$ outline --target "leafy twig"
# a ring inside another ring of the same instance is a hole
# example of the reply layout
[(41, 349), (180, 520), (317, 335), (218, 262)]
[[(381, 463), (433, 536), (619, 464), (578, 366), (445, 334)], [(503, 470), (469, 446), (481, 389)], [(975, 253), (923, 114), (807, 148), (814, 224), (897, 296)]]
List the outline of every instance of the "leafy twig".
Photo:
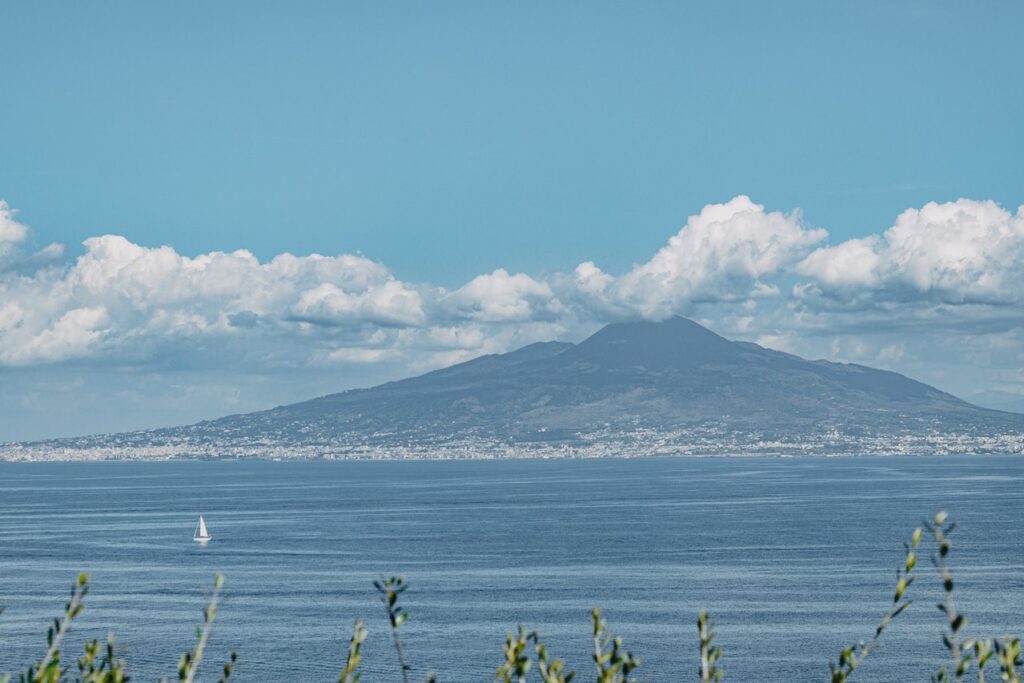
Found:
[(1021, 673), (1017, 670), (1024, 666), (1024, 658), (1022, 658), (1022, 652), (1020, 640), (1016, 638), (1012, 639), (1008, 636), (1004, 636), (1002, 640), (994, 642), (994, 647), (1001, 671), (1001, 680), (1007, 683), (1021, 683)]
[(404, 683), (409, 683), (408, 673), (412, 667), (406, 663), (403, 649), (398, 634), (398, 627), (407, 620), (408, 614), (397, 604), (398, 596), (409, 587), (402, 576), (388, 578), (384, 582), (374, 581), (374, 586), (381, 595), (381, 600), (387, 611), (395, 648), (397, 653)]
[(912, 574), (917, 564), (916, 551), (922, 537), (922, 528), (916, 528), (913, 533), (910, 544), (904, 544), (906, 554), (902, 566), (897, 568), (897, 581), (891, 605), (878, 624), (870, 641), (861, 641), (842, 650), (836, 663), (830, 663), (831, 683), (845, 683), (873, 650), (878, 646), (881, 636), (892, 620), (898, 616), (912, 604), (912, 600), (904, 599), (905, 592), (916, 579)]
[(505, 660), (496, 673), (496, 680), (506, 683), (525, 683), (527, 674), (532, 664), (531, 656), (527, 653), (527, 647), (530, 640), (537, 641), (537, 632), (527, 633), (524, 626), (520, 625), (517, 632), (510, 631), (502, 648)]
[[(594, 651), (593, 658), (597, 668), (597, 683), (626, 683), (628, 675), (639, 665), (639, 661), (628, 651), (623, 651), (621, 638), (617, 637), (613, 638), (606, 630), (606, 621), (602, 618), (600, 609), (594, 609), (591, 614), (592, 618)], [(611, 650), (606, 651), (610, 644)]]
[(698, 616), (698, 630), (700, 642), (700, 683), (710, 683), (721, 680), (723, 675), (722, 671), (717, 668), (717, 662), (720, 658), (722, 653), (721, 648), (712, 644), (715, 637), (714, 623), (710, 621), (708, 612), (702, 610)]
[(112, 635), (108, 635), (103, 658), (98, 659), (100, 651), (100, 644), (97, 639), (85, 644), (85, 656), (78, 661), (80, 675), (79, 683), (123, 683), (128, 680), (125, 661), (116, 657), (115, 652), (115, 642)]
[(548, 650), (540, 640), (538, 635), (535, 639), (536, 650), (538, 662), (538, 667), (543, 683), (570, 683), (575, 677), (575, 672), (571, 671), (565, 674), (565, 664), (563, 660), (559, 659), (550, 660)]
[[(956, 521), (946, 522), (948, 516), (946, 512), (939, 512), (931, 522), (925, 524), (933, 534), (938, 548), (938, 554), (932, 558), (939, 572), (945, 598), (937, 607), (946, 615), (948, 632), (942, 635), (943, 643), (950, 653), (953, 661), (955, 682), (960, 683), (971, 659), (970, 652), (965, 653), (960, 643), (959, 632), (966, 623), (966, 618), (957, 612), (954, 602), (954, 583), (947, 559), (951, 549), (951, 542), (948, 537), (956, 527)], [(932, 680), (936, 683), (945, 683), (949, 681), (949, 675), (944, 665)]]
[(83, 573), (78, 576), (76, 581), (72, 588), (69, 602), (65, 604), (64, 616), (60, 619), (55, 619), (53, 625), (48, 629), (47, 636), (48, 648), (44, 658), (22, 676), (23, 680), (33, 683), (58, 683), (63, 677), (64, 671), (60, 666), (60, 644), (70, 629), (74, 618), (78, 616), (84, 608), (83, 600), (88, 592), (88, 574)]
[(233, 649), (230, 654), (230, 658), (229, 662), (225, 663), (223, 667), (223, 672), (218, 683), (228, 683), (233, 673), (234, 667), (237, 661), (237, 652)]
[(339, 678), (339, 683), (357, 683), (360, 679), (360, 674), (356, 671), (361, 660), (361, 647), (367, 636), (368, 632), (362, 621), (356, 621), (352, 632), (346, 660), (346, 665)]
[[(198, 641), (193, 651), (182, 656), (179, 665), (179, 682), (184, 683), (193, 683), (196, 672), (202, 660), (203, 654), (212, 629), (212, 624), (215, 619), (219, 596), (219, 591), (223, 584), (222, 574), (216, 573), (214, 583), (214, 587), (209, 604), (203, 611), (204, 623), (197, 627)], [(233, 656), (232, 661), (232, 669), (235, 660)], [(230, 675), (230, 671), (225, 672)]]

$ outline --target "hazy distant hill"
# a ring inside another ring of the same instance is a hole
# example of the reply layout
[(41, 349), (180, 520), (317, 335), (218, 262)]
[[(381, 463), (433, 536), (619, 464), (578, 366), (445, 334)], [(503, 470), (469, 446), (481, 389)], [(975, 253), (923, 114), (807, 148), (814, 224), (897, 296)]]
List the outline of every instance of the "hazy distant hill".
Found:
[(503, 355), (491, 355), (416, 377), (362, 390), (352, 390), (265, 411), (227, 417), (186, 427), (48, 442), (48, 448), (87, 449), (105, 455), (160, 454), (242, 455), (259, 454), (385, 457), (409, 455), (636, 454), (660, 453), (1024, 451), (1024, 416), (984, 409), (899, 374), (858, 365), (807, 360), (749, 343), (728, 340), (687, 319), (677, 317), (666, 321), (609, 325), (579, 344), (537, 343)]
[(969, 401), (974, 404), (982, 407), (1009, 412), (1024, 413), (1024, 395), (995, 390), (975, 394), (969, 397)]

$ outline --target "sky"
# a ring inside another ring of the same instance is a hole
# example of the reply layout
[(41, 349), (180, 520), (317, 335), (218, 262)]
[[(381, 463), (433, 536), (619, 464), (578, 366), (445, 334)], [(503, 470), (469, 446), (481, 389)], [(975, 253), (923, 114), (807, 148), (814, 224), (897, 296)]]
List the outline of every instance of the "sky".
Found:
[(269, 3), (3, 3), (0, 12), (0, 442), (178, 424), (266, 407), (396, 378), (544, 339), (577, 341), (610, 321), (688, 315), (725, 335), (808, 356), (894, 369), (965, 397), (990, 390), (1024, 395), (1024, 66), (1018, 43), (1024, 8), (1019, 2)]

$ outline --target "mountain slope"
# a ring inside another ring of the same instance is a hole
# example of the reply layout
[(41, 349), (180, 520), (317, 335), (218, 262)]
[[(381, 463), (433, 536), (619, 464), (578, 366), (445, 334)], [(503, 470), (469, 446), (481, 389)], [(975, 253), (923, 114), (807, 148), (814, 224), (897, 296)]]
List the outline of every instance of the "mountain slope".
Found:
[(349, 391), (255, 413), (232, 416), (191, 426), (73, 441), (85, 447), (170, 449), (168, 453), (348, 455), (430, 454), (455, 450), (463, 455), (552, 451), (602, 454), (615, 447), (633, 452), (941, 452), (958, 449), (1009, 450), (1021, 448), (1024, 416), (979, 408), (939, 390), (896, 373), (856, 365), (807, 360), (750, 343), (730, 341), (688, 319), (676, 317), (666, 321), (611, 324), (577, 345), (553, 342), (534, 344), (506, 354), (486, 356), (431, 373), (367, 389)]
[(894, 417), (999, 422), (1006, 417), (979, 409), (948, 394), (895, 373), (858, 366), (806, 360), (752, 344), (731, 342), (688, 320), (675, 317), (663, 323), (612, 324), (577, 345), (532, 346), (501, 356), (489, 356), (436, 372), (366, 390), (352, 391), (209, 424), (216, 429), (223, 425), (308, 424), (393, 432), (479, 427), (499, 437), (513, 437), (540, 429), (587, 430), (596, 422), (655, 427), (675, 427), (710, 421), (726, 422), (735, 427), (771, 427), (776, 430), (826, 421), (866, 427)]

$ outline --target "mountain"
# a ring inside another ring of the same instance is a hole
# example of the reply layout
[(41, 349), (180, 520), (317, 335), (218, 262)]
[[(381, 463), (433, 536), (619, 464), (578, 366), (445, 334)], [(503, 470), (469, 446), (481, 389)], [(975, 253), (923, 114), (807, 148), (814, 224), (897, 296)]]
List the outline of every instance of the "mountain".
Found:
[(665, 321), (611, 324), (579, 344), (540, 342), (506, 354), (485, 356), (441, 370), (367, 389), (348, 391), (259, 412), (228, 417), (184, 427), (21, 445), (22, 453), (62, 452), (65, 457), (232, 455), (355, 457), (465, 457), (533, 455), (633, 455), (675, 453), (907, 453), (1024, 451), (1024, 416), (981, 408), (899, 374), (859, 365), (807, 360), (750, 343), (730, 341), (688, 319), (677, 317)]

